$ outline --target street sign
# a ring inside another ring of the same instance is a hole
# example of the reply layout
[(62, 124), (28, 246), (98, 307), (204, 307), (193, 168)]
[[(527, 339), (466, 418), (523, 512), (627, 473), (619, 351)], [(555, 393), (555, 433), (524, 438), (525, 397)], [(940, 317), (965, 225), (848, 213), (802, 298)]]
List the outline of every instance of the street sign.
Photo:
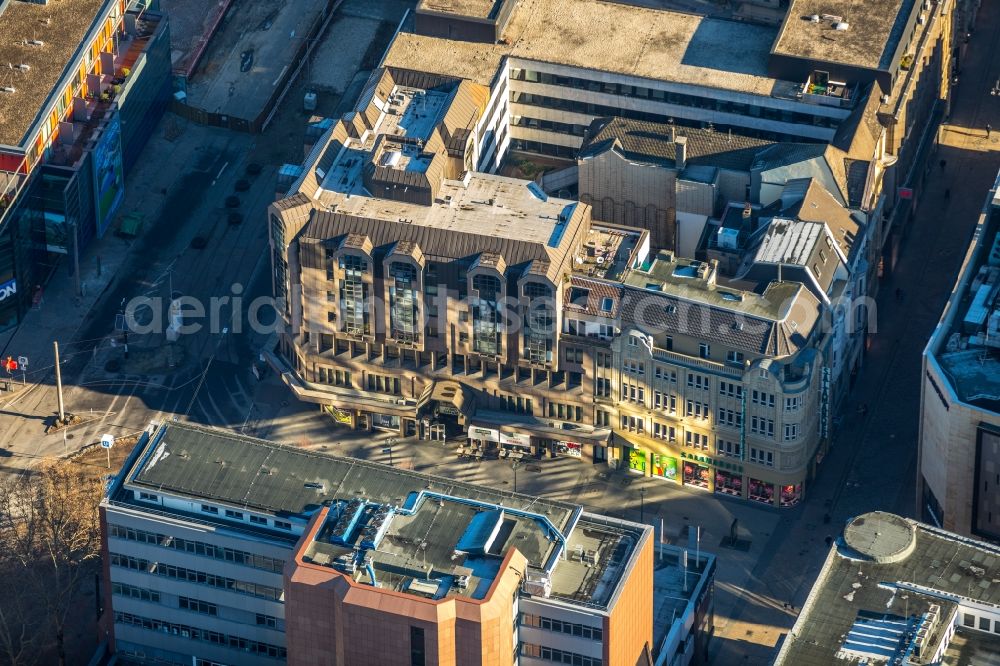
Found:
[(113, 446), (115, 441), (115, 437), (110, 434), (104, 434), (101, 439), (101, 448), (111, 449)]
[(390, 447), (385, 447), (382, 449), (382, 453), (391, 454), (392, 450), (392, 448)]
[(18, 364), (23, 368), (21, 369), (26, 369), (28, 365), (28, 357), (24, 356), (19, 356), (17, 360)]

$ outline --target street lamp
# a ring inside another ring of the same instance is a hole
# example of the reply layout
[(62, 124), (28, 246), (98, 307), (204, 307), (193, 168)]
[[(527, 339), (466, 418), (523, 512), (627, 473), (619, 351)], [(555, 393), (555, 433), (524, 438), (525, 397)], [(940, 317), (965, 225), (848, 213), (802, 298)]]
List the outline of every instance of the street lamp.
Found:
[(514, 477), (513, 478), (513, 490), (516, 494), (517, 490), (517, 469), (522, 464), (518, 461), (513, 461), (511, 465), (513, 472)]
[(389, 457), (389, 465), (394, 467), (393, 458), (393, 447), (397, 441), (395, 437), (390, 437), (392, 438), (387, 439), (385, 445), (382, 450), (383, 453), (388, 453)]
[(640, 522), (644, 524), (644, 497), (647, 491), (647, 487), (643, 487), (638, 490), (640, 497)]

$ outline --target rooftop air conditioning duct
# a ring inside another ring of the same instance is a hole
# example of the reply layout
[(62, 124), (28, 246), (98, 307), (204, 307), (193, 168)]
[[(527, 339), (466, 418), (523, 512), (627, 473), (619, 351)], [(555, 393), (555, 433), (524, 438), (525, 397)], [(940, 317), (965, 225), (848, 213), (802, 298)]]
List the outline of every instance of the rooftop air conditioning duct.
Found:
[(850, 27), (849, 23), (845, 22), (837, 22), (833, 24), (834, 29), (838, 31), (847, 31)]
[(0, 87), (0, 92), (7, 93), (14, 93), (16, 92), (16, 88), (9, 86), (2, 86), (4, 87)]

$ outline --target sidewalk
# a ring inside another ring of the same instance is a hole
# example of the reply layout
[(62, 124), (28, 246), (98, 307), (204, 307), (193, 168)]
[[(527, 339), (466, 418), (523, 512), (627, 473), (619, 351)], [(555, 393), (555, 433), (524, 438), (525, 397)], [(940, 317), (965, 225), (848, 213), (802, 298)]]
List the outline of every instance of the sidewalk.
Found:
[[(26, 377), (28, 386), (49, 380), (54, 365), (53, 341), (60, 342), (60, 354), (64, 363), (75, 353), (81, 353), (81, 348), (73, 343), (87, 342), (74, 339), (87, 318), (88, 314), (117, 276), (137, 239), (125, 240), (110, 231), (118, 226), (114, 221), (103, 239), (92, 241), (79, 258), (82, 297), (76, 293), (76, 279), (68, 273), (73, 257), (65, 257), (44, 289), (41, 306), (28, 310), (18, 327), (0, 334), (0, 358), (25, 356), (30, 360)], [(125, 178), (125, 197), (118, 216), (137, 211), (145, 216), (143, 235), (157, 222), (168, 193), (176, 178), (176, 172), (162, 167), (166, 163), (181, 163), (194, 154), (197, 144), (184, 129), (189, 123), (169, 113), (164, 116), (143, 150), (143, 157)], [(20, 374), (14, 374), (11, 393), (0, 394), (1, 401), (22, 389)], [(108, 333), (112, 330), (113, 322), (108, 322)]]
[[(712, 664), (769, 664), (774, 655), (773, 647), (791, 627), (827, 556), (826, 536), (839, 537), (845, 520), (874, 508), (916, 516), (915, 485), (922, 369), (920, 356), (948, 298), (986, 194), (997, 172), (1000, 134), (985, 138), (986, 123), (1000, 128), (1000, 109), (988, 96), (989, 85), (1000, 71), (1000, 51), (988, 48), (1000, 35), (1000, 6), (984, 3), (961, 83), (953, 100), (951, 123), (943, 128), (937, 153), (928, 157), (929, 174), (912, 222), (904, 229), (898, 266), (884, 281), (877, 302), (879, 327), (854, 390), (843, 405), (844, 423), (802, 506), (782, 518), (748, 584), (740, 593), (743, 602), (729, 619), (717, 616)], [(864, 419), (856, 410), (861, 403), (871, 407)], [(903, 289), (906, 299), (896, 300), (895, 287)], [(948, 166), (942, 171), (938, 165), (942, 158)]]

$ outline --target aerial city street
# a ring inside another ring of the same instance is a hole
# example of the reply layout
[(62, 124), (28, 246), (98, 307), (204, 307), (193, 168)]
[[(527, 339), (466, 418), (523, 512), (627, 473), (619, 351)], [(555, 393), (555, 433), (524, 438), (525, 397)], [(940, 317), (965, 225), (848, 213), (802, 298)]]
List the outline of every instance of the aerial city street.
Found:
[(0, 664), (332, 665), (823, 666), (841, 664), (1000, 666), (1000, 48), (1000, 4), (970, 0), (0, 0), (0, 163)]

